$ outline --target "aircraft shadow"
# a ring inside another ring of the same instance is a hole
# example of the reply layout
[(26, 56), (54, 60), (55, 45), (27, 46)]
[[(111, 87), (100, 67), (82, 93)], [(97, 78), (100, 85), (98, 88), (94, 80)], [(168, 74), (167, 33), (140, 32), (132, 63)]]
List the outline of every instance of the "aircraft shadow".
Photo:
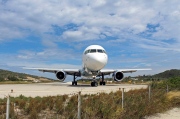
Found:
[(84, 84), (82, 85), (78, 84), (80, 85), (68, 85), (68, 87), (93, 87), (91, 85), (87, 84), (88, 85)]

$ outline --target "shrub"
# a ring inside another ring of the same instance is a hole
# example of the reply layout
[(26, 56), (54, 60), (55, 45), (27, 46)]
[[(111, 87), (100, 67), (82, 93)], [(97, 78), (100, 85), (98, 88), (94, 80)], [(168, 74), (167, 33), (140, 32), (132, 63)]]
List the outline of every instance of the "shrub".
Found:
[(30, 114), (29, 119), (38, 119), (38, 112), (37, 114), (36, 110), (33, 110)]

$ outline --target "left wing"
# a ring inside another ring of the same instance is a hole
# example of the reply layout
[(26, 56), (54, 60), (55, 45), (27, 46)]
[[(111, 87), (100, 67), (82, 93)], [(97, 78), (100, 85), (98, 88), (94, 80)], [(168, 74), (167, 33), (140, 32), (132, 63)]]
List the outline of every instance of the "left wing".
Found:
[(26, 69), (33, 69), (38, 70), (42, 72), (46, 72), (55, 73), (61, 71), (65, 72), (69, 75), (79, 74), (80, 73), (80, 69), (58, 69), (44, 68), (23, 68)]

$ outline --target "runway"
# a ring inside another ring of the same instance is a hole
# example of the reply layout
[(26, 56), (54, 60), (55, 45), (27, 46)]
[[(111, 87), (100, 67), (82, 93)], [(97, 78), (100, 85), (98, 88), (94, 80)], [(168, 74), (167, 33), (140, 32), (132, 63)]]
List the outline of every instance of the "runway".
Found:
[[(1, 84), (0, 87), (0, 98), (3, 98), (9, 94), (11, 96), (16, 97), (22, 94), (23, 95), (29, 97), (33, 97), (40, 96), (40, 97), (47, 96), (65, 95), (64, 94), (70, 95), (77, 94), (80, 90), (82, 93), (83, 94), (95, 94), (100, 92), (104, 92), (109, 93), (113, 91), (113, 92), (118, 90), (121, 88), (125, 88), (125, 91), (127, 91), (135, 89), (147, 88), (147, 85), (142, 85), (124, 84), (108, 84), (105, 86), (91, 87), (90, 84), (79, 84), (76, 86), (72, 86), (71, 83), (64, 83), (58, 82), (54, 82), (52, 83), (43, 83), (25, 84)], [(12, 90), (13, 92), (10, 91)]]

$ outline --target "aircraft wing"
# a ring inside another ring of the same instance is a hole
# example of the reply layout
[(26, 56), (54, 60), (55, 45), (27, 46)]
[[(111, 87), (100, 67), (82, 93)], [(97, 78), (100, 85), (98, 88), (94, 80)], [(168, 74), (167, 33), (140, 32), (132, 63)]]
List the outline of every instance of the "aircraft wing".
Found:
[(111, 73), (118, 72), (126, 73), (130, 73), (138, 71), (142, 70), (140, 71), (149, 70), (153, 70), (151, 69), (103, 69), (99, 71), (105, 75), (110, 75)]
[(80, 69), (58, 69), (44, 68), (23, 68), (26, 69), (33, 69), (38, 70), (42, 72), (46, 72), (55, 73), (59, 71), (61, 71), (65, 72), (69, 75), (74, 75), (75, 72), (77, 75), (80, 73)]

